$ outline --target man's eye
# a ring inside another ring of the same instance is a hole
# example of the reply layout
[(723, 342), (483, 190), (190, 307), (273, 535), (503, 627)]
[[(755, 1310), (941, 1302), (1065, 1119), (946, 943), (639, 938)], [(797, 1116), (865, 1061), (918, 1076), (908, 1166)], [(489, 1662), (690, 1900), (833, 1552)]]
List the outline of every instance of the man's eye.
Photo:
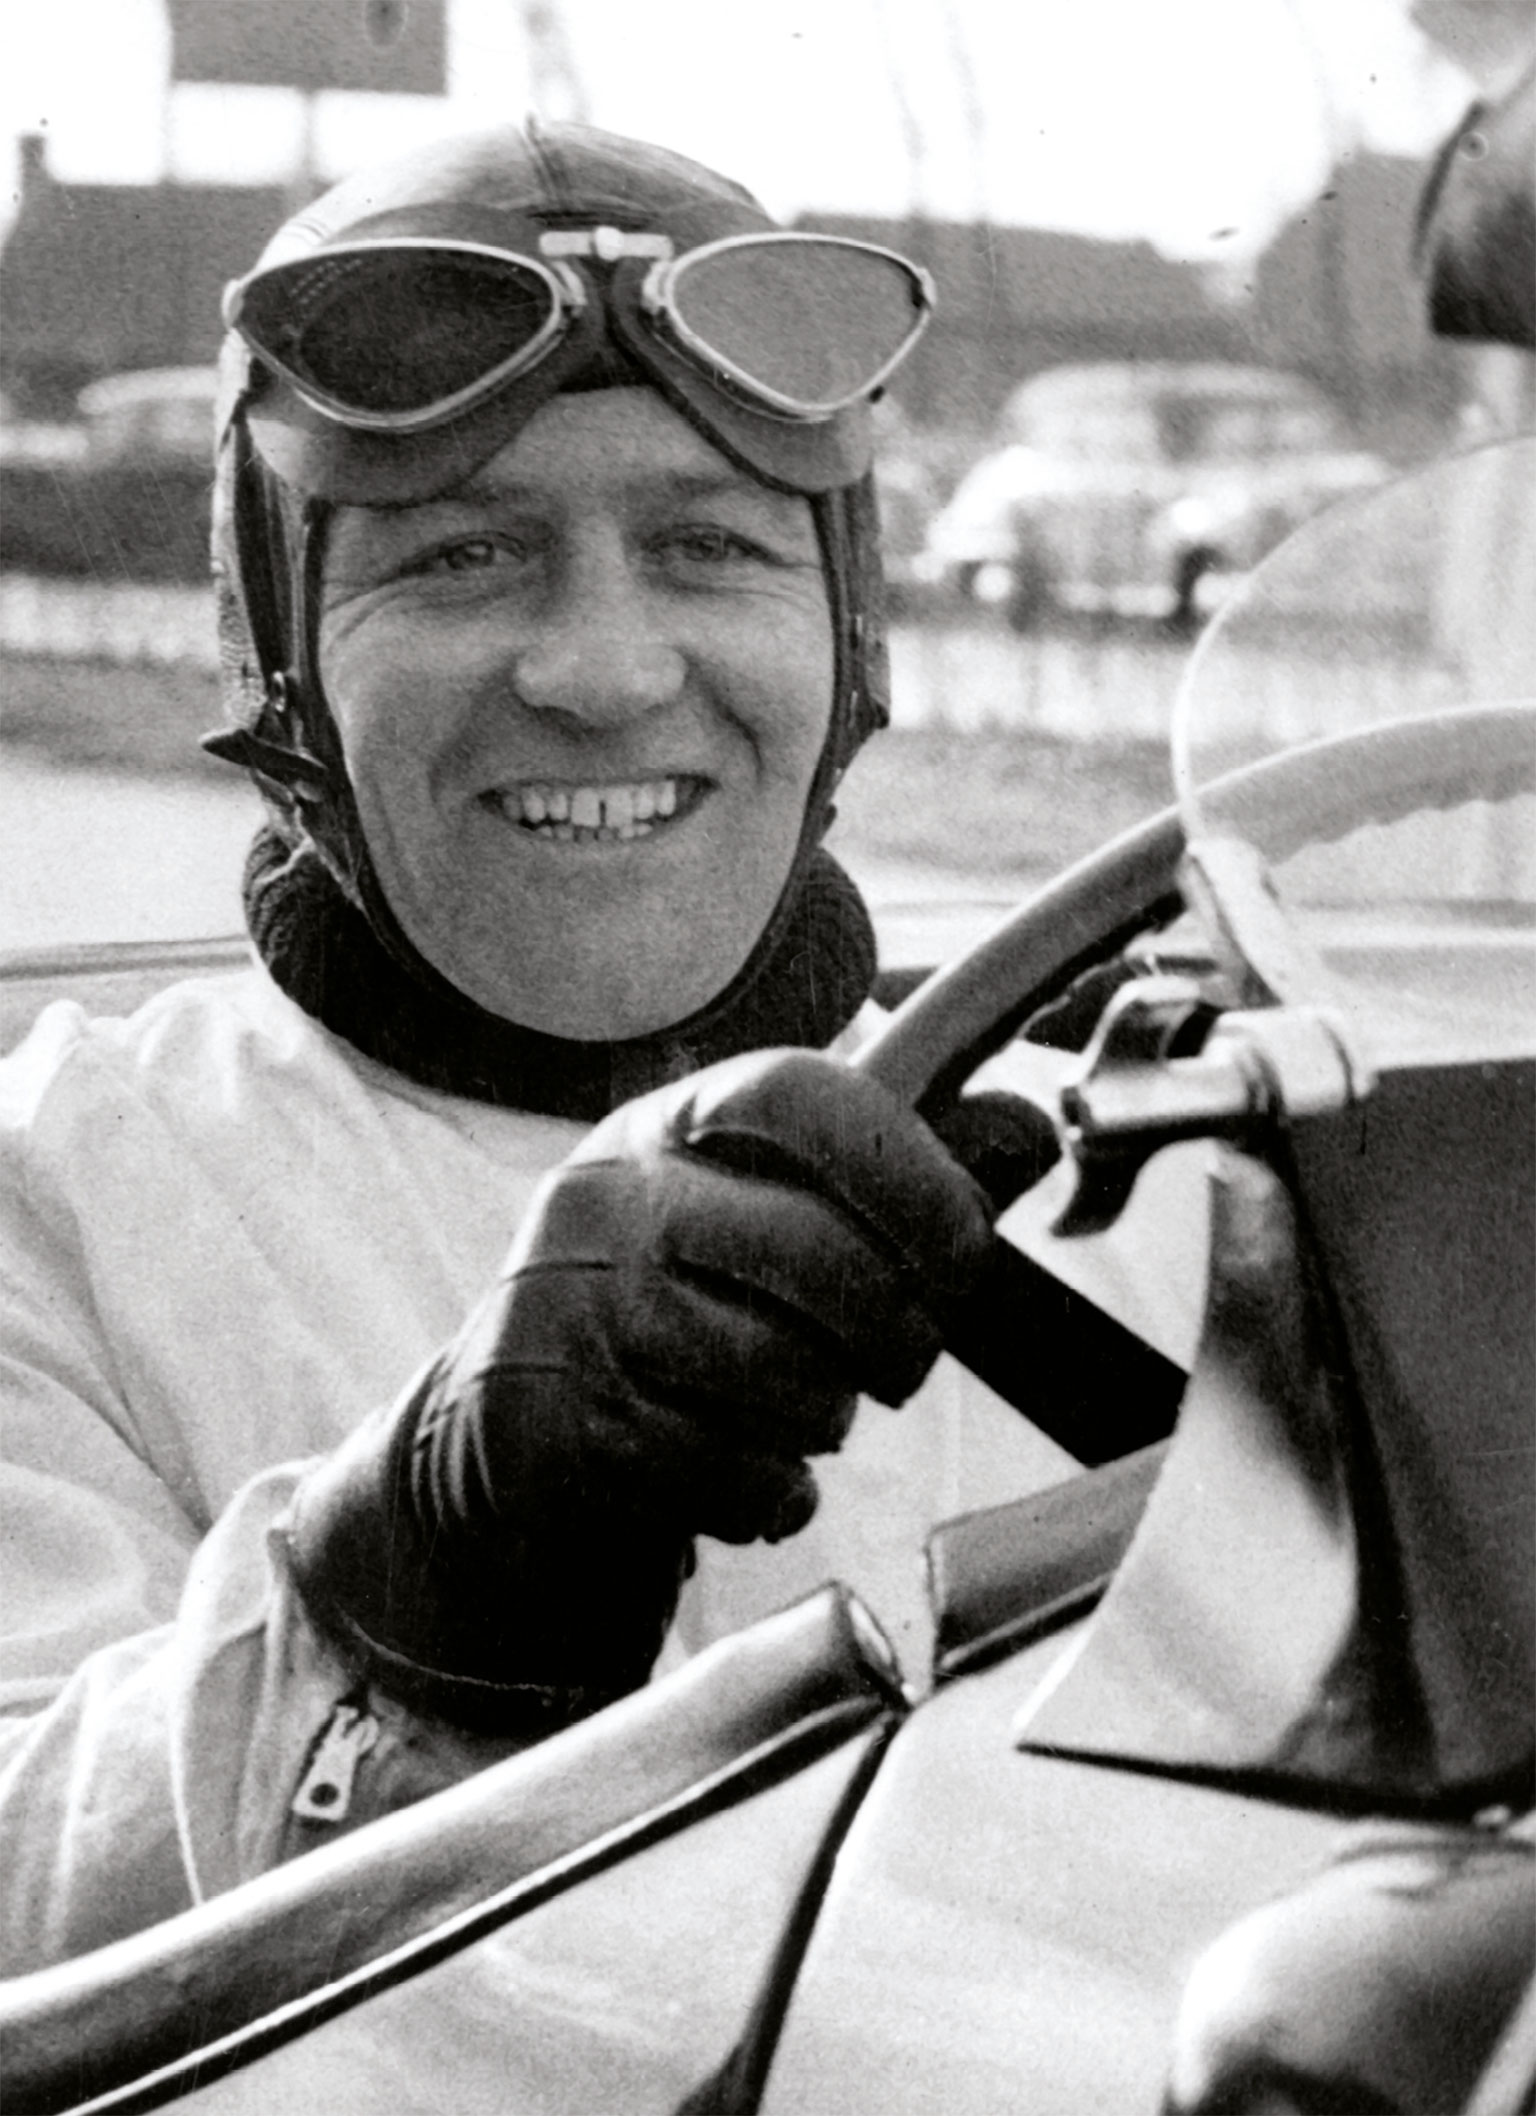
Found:
[(405, 575), (428, 578), (477, 574), (516, 565), (530, 557), (525, 540), (511, 538), (499, 532), (493, 534), (458, 535), (429, 545), (402, 560), (400, 571)]
[(459, 573), (485, 569), (496, 564), (504, 554), (496, 540), (488, 536), (463, 539), (440, 547), (427, 555), (420, 563), (419, 570)]
[(687, 560), (704, 563), (721, 563), (762, 558), (766, 555), (757, 544), (737, 532), (714, 525), (701, 524), (682, 526), (670, 532), (666, 540), (668, 547), (679, 556)]

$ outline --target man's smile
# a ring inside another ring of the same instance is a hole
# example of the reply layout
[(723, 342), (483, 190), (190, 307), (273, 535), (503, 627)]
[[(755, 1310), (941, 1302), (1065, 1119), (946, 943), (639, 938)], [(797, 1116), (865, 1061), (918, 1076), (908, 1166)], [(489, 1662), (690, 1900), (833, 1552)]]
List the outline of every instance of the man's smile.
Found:
[(532, 780), (494, 789), (483, 798), (523, 831), (554, 842), (579, 843), (628, 842), (651, 835), (670, 820), (691, 814), (704, 797), (710, 782), (692, 774), (622, 782), (584, 782)]

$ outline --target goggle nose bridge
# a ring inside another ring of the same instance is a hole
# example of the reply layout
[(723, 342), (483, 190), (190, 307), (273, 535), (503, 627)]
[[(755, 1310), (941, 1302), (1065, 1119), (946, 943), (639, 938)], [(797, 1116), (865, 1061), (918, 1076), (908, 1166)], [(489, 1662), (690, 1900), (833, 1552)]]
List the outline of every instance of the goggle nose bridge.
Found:
[(629, 258), (669, 261), (675, 253), (674, 244), (667, 234), (654, 231), (626, 231), (610, 225), (599, 224), (590, 228), (547, 230), (540, 234), (538, 244), (541, 256), (551, 259), (586, 258), (610, 264)]

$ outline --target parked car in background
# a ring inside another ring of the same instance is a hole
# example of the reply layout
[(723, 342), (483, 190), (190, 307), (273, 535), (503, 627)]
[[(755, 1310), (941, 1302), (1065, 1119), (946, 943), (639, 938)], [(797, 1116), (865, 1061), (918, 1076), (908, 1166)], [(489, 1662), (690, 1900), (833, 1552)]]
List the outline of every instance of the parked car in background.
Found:
[(88, 455), (95, 463), (124, 462), (191, 465), (208, 476), (212, 456), (217, 376), (212, 366), (186, 366), (132, 371), (107, 377), (82, 389), (76, 403), (86, 430)]
[(28, 417), (7, 393), (0, 391), (0, 467), (24, 463), (53, 466), (78, 459), (84, 452), (86, 441), (84, 429), (78, 420), (64, 421), (45, 420)]
[(974, 456), (976, 438), (951, 428), (920, 425), (892, 398), (887, 396), (876, 405), (874, 417), (875, 449), (873, 471), (880, 518), (884, 566), (891, 613), (898, 617), (916, 613), (918, 607), (933, 598), (922, 572), (929, 526)]
[(101, 379), (80, 392), (74, 425), (18, 429), (13, 444), (0, 449), (0, 568), (12, 572), (112, 579), (200, 581), (207, 575), (216, 374), (211, 365), (133, 371)]
[(916, 571), (922, 581), (1002, 605), (1013, 626), (1025, 631), (1056, 609), (1158, 617), (1187, 625), (1215, 603), (1234, 575), (1243, 574), (1320, 505), (1384, 478), (1386, 465), (1353, 443), (1337, 411), (1310, 383), (1294, 375), (1229, 364), (1105, 364), (1062, 366), (1032, 378), (1012, 393), (999, 420), (999, 446), (974, 465), (932, 522)]

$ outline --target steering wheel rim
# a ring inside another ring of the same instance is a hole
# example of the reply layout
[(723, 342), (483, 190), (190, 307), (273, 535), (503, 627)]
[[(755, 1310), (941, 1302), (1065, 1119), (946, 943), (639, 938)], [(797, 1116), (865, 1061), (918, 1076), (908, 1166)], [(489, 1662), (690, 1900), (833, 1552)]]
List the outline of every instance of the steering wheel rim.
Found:
[[(853, 1062), (857, 1068), (932, 1117), (951, 1104), (972, 1072), (1077, 974), (1182, 907), (1177, 870), (1186, 845), (1182, 814), (1170, 808), (1074, 866), (960, 958), (918, 988)], [(1184, 1374), (1127, 1328), (997, 1235), (980, 1284), (945, 1320), (945, 1345), (983, 1382), (1086, 1464), (1104, 1463), (1155, 1443), (1171, 1432), (1182, 1396)], [(1272, 860), (1378, 820), (1536, 786), (1530, 708), (1502, 705), (1391, 722), (1262, 760), (1211, 784), (1205, 798), (1238, 836), (1259, 819)], [(1362, 766), (1371, 797), (1361, 802)], [(1485, 739), (1467, 746), (1473, 729)]]
[[(1182, 813), (1169, 807), (1095, 852), (1029, 899), (969, 951), (919, 986), (853, 1061), (855, 1066), (919, 1109), (943, 1107), (980, 1064), (1010, 1039), (1022, 1021), (1089, 967), (1150, 926), (1162, 925), (1182, 907), (1177, 875), (1186, 842)], [(1428, 808), (1444, 808), (1536, 789), (1536, 755), (1530, 704), (1517, 702), (1445, 710), (1330, 736), (1241, 768), (1201, 789), (1200, 799), (1230, 833), (1243, 836), (1261, 818), (1268, 857), (1282, 860), (1309, 844), (1330, 842), (1367, 823), (1389, 822)], [(1370, 800), (1361, 804), (1362, 777)]]
[(1026, 1016), (1058, 994), (1077, 974), (1150, 925), (1164, 922), (1181, 908), (1176, 876), (1185, 845), (1182, 817), (1170, 807), (1085, 858), (1031, 897), (961, 956), (926, 979), (855, 1056), (851, 1063), (907, 1103), (930, 1109), (951, 1100), (966, 1078), (1011, 1037)]

